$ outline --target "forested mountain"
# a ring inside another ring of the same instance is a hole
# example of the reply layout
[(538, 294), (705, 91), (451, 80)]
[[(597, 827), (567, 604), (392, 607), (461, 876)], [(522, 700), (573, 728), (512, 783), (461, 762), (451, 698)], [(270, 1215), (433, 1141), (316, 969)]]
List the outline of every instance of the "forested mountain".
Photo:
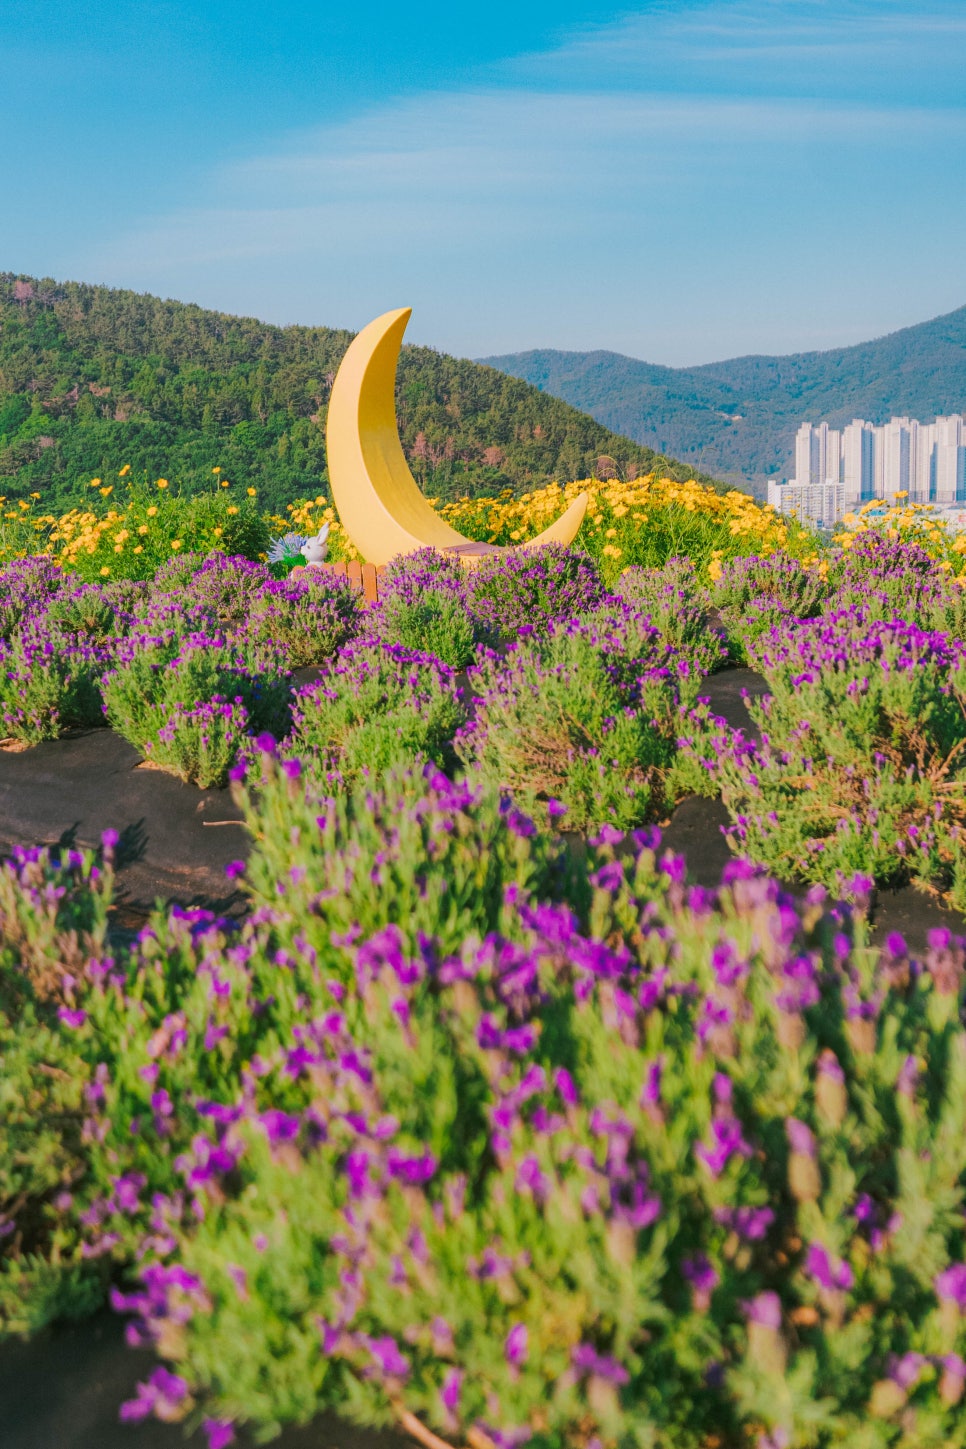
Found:
[[(255, 485), (266, 508), (327, 488), (324, 427), (329, 390), (352, 333), (324, 328), (280, 327), (132, 292), (0, 274), (0, 491), (12, 499), (37, 491), (52, 510), (76, 501), (88, 479), (129, 466), (192, 488), (210, 485), (214, 466), (238, 484)], [(449, 497), (529, 488), (590, 475), (602, 454), (620, 472), (669, 471), (673, 477), (693, 477), (693, 469), (658, 458), (650, 449), (616, 435), (574, 408), (494, 369), (421, 347), (405, 347), (400, 360), (397, 395), (400, 433), (415, 475), (430, 496)]]
[(937, 414), (966, 411), (966, 306), (934, 319), (852, 347), (774, 357), (753, 355), (692, 368), (667, 368), (609, 352), (535, 351), (488, 358), (484, 361), (590, 413), (605, 425), (724, 479), (751, 482), (794, 473), (794, 436), (801, 422), (827, 420), (839, 427), (858, 416), (880, 424), (896, 413), (930, 421)]

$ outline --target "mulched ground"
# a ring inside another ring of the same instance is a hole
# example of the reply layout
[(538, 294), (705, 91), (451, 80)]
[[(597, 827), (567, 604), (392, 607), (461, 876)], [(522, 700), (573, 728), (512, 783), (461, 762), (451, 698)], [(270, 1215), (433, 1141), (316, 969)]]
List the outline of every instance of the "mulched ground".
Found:
[[(150, 1353), (132, 1351), (123, 1342), (123, 1324), (108, 1311), (80, 1325), (66, 1325), (39, 1335), (28, 1342), (6, 1342), (0, 1345), (0, 1444), (3, 1449), (177, 1449), (181, 1446), (203, 1449), (208, 1440), (201, 1431), (186, 1437), (181, 1425), (165, 1425), (153, 1420), (135, 1426), (118, 1422), (118, 1404), (134, 1396), (136, 1381), (147, 1376), (157, 1362)], [(272, 1443), (279, 1449), (402, 1449), (411, 1442), (401, 1435), (352, 1427), (329, 1415), (322, 1415), (305, 1429), (287, 1429)], [(249, 1449), (255, 1441), (239, 1431), (237, 1449)]]
[[(227, 914), (242, 914), (245, 898), (227, 886), (225, 866), (248, 855), (249, 839), (227, 789), (200, 791), (158, 771), (142, 768), (135, 749), (106, 728), (83, 732), (18, 753), (0, 751), (0, 856), (18, 845), (97, 846), (105, 828), (119, 830), (117, 930), (137, 929), (157, 899), (208, 907)], [(153, 1356), (133, 1352), (123, 1344), (121, 1322), (107, 1312), (84, 1324), (60, 1326), (29, 1341), (0, 1343), (0, 1446), (4, 1449), (176, 1449), (177, 1445), (204, 1446), (201, 1433), (185, 1438), (179, 1425), (120, 1425), (117, 1405), (133, 1395), (135, 1383), (153, 1368)], [(695, 882), (715, 887), (730, 856), (721, 828), (728, 820), (720, 801), (694, 797), (682, 801), (664, 832), (664, 844), (685, 857)], [(909, 888), (890, 893), (880, 892), (873, 915), (874, 939), (898, 929), (915, 952), (924, 949), (929, 928), (942, 924), (966, 935), (966, 918)], [(400, 1449), (408, 1441), (394, 1434), (358, 1430), (325, 1416), (305, 1430), (286, 1430), (276, 1442), (278, 1449)], [(764, 680), (748, 669), (732, 669), (711, 677), (703, 688), (714, 710), (734, 726), (754, 732), (741, 693), (765, 693)], [(253, 1443), (240, 1435), (240, 1449)]]
[(135, 748), (108, 728), (86, 730), (18, 752), (0, 751), (0, 854), (7, 854), (14, 846), (53, 845), (97, 847), (104, 829), (116, 829), (121, 837), (118, 853), (118, 923), (139, 922), (159, 898), (233, 914), (242, 908), (243, 898), (228, 883), (224, 867), (248, 854), (250, 839), (228, 789), (199, 790), (156, 769), (144, 768)]

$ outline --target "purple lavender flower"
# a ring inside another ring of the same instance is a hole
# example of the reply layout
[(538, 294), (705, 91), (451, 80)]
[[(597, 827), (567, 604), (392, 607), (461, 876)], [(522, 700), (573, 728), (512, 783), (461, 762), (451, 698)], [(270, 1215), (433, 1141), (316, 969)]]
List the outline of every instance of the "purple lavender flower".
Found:
[(961, 1314), (966, 1314), (966, 1264), (955, 1264), (939, 1274), (934, 1280), (934, 1288), (938, 1298), (942, 1301), (954, 1304)]
[(835, 1266), (824, 1245), (814, 1241), (809, 1247), (805, 1261), (805, 1271), (822, 1288), (829, 1291), (846, 1290), (852, 1286), (854, 1279), (851, 1267), (842, 1261)]
[(505, 1339), (504, 1348), (504, 1353), (506, 1360), (511, 1366), (518, 1367), (522, 1365), (527, 1361), (528, 1353), (528, 1331), (526, 1325), (521, 1323), (516, 1323), (511, 1328)]

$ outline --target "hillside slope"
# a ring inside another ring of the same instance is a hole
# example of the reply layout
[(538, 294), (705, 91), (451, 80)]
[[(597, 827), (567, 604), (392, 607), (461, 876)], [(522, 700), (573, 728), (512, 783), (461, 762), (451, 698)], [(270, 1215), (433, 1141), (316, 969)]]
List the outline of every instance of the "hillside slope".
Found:
[(966, 305), (953, 312), (872, 341), (845, 348), (775, 357), (753, 355), (692, 368), (667, 368), (609, 352), (534, 351), (484, 359), (488, 363), (586, 411), (607, 426), (720, 477), (758, 482), (769, 476), (790, 474), (794, 469), (794, 437), (800, 422), (826, 420), (839, 426), (858, 416), (879, 423), (898, 413), (929, 420), (938, 413), (966, 411)]
[[(124, 465), (195, 488), (211, 483), (211, 469), (219, 466), (235, 483), (258, 487), (260, 500), (270, 508), (326, 488), (324, 426), (329, 388), (351, 336), (350, 332), (297, 326), (283, 328), (132, 292), (0, 274), (0, 491), (13, 500), (37, 490), (51, 509), (72, 503), (91, 476), (114, 473)], [(420, 347), (407, 347), (400, 360), (397, 401), (402, 440), (415, 474), (429, 495), (445, 498), (524, 489), (589, 475), (601, 454), (615, 459), (622, 470), (669, 471), (675, 477), (692, 477), (693, 469), (657, 458), (651, 450), (614, 433), (569, 405), (497, 370)]]

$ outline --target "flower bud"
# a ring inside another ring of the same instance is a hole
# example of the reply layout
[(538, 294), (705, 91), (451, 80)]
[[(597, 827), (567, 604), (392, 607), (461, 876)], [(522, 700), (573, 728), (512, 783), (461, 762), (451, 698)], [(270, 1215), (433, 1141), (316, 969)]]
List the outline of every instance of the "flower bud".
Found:
[(848, 1098), (844, 1073), (834, 1053), (829, 1049), (824, 1049), (818, 1058), (815, 1097), (817, 1110), (822, 1119), (835, 1128), (841, 1126), (847, 1112)]
[(966, 1384), (966, 1364), (959, 1355), (951, 1354), (941, 1360), (943, 1370), (939, 1384), (939, 1393), (941, 1401), (945, 1407), (954, 1407), (960, 1403)]
[(905, 1390), (891, 1378), (878, 1380), (873, 1386), (868, 1409), (874, 1418), (891, 1418), (905, 1405), (907, 1397)]
[(846, 1023), (846, 1035), (852, 1050), (858, 1055), (871, 1055), (875, 1052), (877, 1037), (877, 1026), (874, 1020), (864, 1017), (853, 1017)]

